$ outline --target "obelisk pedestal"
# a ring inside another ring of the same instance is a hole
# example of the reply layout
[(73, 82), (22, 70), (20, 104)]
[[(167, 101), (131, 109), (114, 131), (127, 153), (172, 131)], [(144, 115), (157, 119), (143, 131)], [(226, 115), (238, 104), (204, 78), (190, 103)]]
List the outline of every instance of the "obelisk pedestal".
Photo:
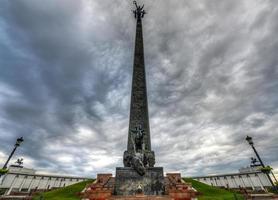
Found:
[(115, 195), (119, 195), (128, 196), (133, 195), (140, 194), (140, 192), (145, 195), (164, 195), (164, 183), (163, 168), (161, 167), (151, 167), (147, 168), (145, 174), (142, 176), (138, 174), (136, 170), (130, 167), (117, 167), (116, 169), (115, 184)]

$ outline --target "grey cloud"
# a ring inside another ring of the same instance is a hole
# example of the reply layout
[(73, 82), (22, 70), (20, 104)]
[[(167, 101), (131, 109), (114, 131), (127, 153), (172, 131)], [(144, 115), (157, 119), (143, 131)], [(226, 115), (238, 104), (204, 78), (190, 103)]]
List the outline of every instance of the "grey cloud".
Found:
[[(30, 158), (35, 168), (47, 171), (92, 176), (99, 172), (113, 172), (116, 166), (122, 165), (121, 157), (126, 147), (128, 123), (133, 51), (135, 31), (135, 21), (131, 13), (132, 1), (36, 1), (32, 0), (12, 1), (4, 0), (0, 9), (0, 66), (1, 70), (0, 79), (0, 139), (3, 144), (0, 148), (0, 152), (7, 154), (16, 137), (23, 135), (26, 140), (17, 154)], [(180, 171), (185, 175), (199, 175), (203, 174), (232, 172), (243, 166), (248, 165), (252, 152), (244, 140), (247, 133), (252, 135), (265, 161), (277, 170), (277, 134), (278, 76), (277, 43), (276, 36), (278, 24), (276, 19), (278, 14), (274, 1), (259, 2), (209, 1), (157, 1), (143, 2), (148, 13), (144, 19), (144, 39), (152, 142), (152, 146), (156, 153), (157, 165), (164, 166), (166, 171)]]

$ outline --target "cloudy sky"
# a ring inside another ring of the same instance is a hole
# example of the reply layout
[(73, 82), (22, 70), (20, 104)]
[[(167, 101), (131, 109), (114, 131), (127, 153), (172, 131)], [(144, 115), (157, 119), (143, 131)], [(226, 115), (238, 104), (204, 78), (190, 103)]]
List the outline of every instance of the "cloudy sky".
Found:
[[(123, 153), (126, 149), (135, 33), (135, 20), (131, 12), (133, 5), (131, 0), (47, 0), (1, 0), (0, 19), (0, 164), (4, 163), (17, 137), (23, 136), (25, 140), (12, 160), (23, 156), (25, 166), (35, 168), (42, 172), (87, 176), (94, 176), (100, 172), (115, 172), (115, 166), (123, 166), (122, 159)], [(144, 0), (145, 8), (148, 13), (143, 22), (151, 133), (152, 147), (156, 154), (156, 166), (163, 166), (165, 172), (179, 171), (185, 176), (191, 176), (235, 172), (241, 167), (249, 165), (250, 156), (255, 156), (245, 140), (247, 134), (253, 137), (256, 146), (266, 164), (273, 166), (278, 171), (278, 21), (278, 4), (276, 0), (244, 0), (240, 1), (228, 0), (173, 0), (169, 1), (155, 0), (150, 1)]]

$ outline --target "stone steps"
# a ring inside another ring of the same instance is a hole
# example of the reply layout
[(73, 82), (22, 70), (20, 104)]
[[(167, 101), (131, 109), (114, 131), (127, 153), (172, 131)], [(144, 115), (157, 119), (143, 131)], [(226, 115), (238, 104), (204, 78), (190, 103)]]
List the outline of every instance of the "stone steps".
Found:
[(196, 191), (192, 188), (190, 184), (183, 182), (180, 174), (173, 173), (173, 174), (168, 173), (164, 178), (165, 190), (165, 195), (156, 195), (144, 194), (143, 192), (139, 194), (135, 194), (131, 196), (118, 195), (114, 195), (115, 182), (115, 178), (110, 174), (98, 174), (96, 182), (86, 187), (81, 194), (82, 200), (190, 200), (196, 198)]

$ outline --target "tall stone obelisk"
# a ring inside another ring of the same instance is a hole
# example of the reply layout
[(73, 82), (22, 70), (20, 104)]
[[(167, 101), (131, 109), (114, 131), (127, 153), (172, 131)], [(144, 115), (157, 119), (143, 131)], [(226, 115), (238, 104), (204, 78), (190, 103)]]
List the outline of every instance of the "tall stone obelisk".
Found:
[(148, 107), (147, 94), (146, 79), (145, 72), (144, 53), (143, 40), (142, 19), (145, 12), (137, 9), (134, 12), (135, 18), (137, 19), (135, 44), (134, 59), (133, 71), (132, 88), (131, 96), (130, 113), (129, 129), (128, 140), (128, 145), (127, 147), (128, 151), (133, 151), (134, 147), (133, 148), (132, 135), (135, 129), (142, 129), (144, 132), (144, 136), (143, 140), (144, 144), (144, 149), (151, 151), (150, 131), (149, 126)]
[(128, 141), (127, 150), (124, 154), (124, 166), (128, 167), (132, 166), (132, 157), (136, 153), (141, 153), (143, 157), (143, 162), (144, 166), (154, 167), (155, 162), (155, 158), (154, 153), (151, 149), (151, 143), (149, 123), (148, 109), (147, 92), (146, 79), (144, 57), (143, 36), (142, 23), (142, 19), (146, 13), (145, 10), (134, 2), (136, 6), (136, 10), (133, 11), (136, 19), (137, 19), (136, 30), (135, 48), (134, 55), (133, 73), (132, 84), (131, 100), (130, 109), (130, 117), (129, 124)]
[(116, 167), (115, 188), (115, 195), (133, 195), (140, 191), (148, 195), (160, 195), (164, 193), (164, 186), (163, 167), (154, 167), (155, 161), (155, 157), (154, 153), (151, 149), (151, 141), (150, 134), (148, 110), (147, 91), (144, 58), (143, 36), (142, 23), (142, 19), (146, 13), (143, 9), (144, 5), (139, 7), (135, 0), (134, 3), (136, 8), (133, 12), (136, 19), (136, 32), (135, 45), (133, 69), (132, 87), (131, 96), (130, 114), (128, 138), (128, 142), (127, 149), (124, 153), (124, 167)]

